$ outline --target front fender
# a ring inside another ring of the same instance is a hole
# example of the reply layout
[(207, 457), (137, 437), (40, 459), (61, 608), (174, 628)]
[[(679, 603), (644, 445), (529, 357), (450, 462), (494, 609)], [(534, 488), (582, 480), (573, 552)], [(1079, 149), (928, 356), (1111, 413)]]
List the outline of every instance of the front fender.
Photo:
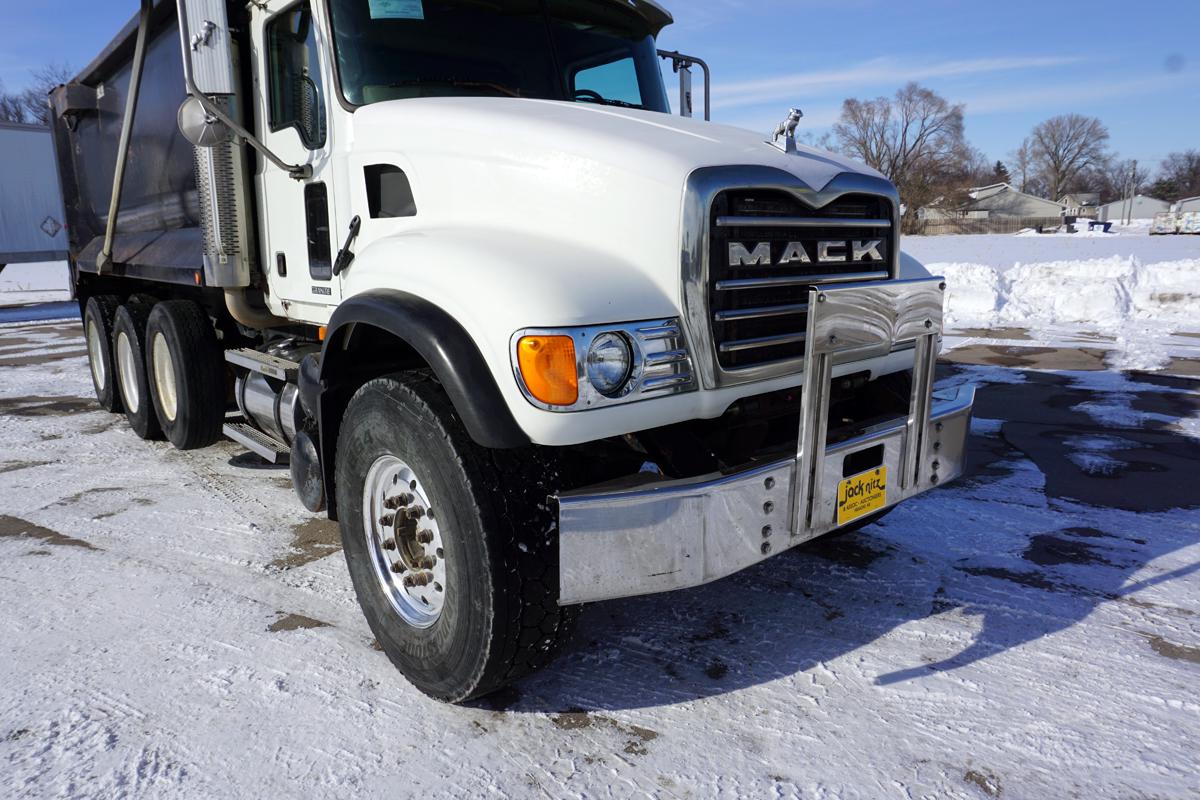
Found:
[(398, 290), (379, 289), (357, 295), (339, 305), (328, 326), (326, 342), (322, 354), (320, 380), (324, 387), (337, 386), (355, 368), (341, 353), (347, 349), (355, 325), (365, 325), (387, 332), (410, 346), (429, 367), (442, 385), (472, 438), (481, 446), (500, 449), (525, 446), (530, 441), (514, 420), (479, 350), (465, 329), (444, 310), (424, 299)]

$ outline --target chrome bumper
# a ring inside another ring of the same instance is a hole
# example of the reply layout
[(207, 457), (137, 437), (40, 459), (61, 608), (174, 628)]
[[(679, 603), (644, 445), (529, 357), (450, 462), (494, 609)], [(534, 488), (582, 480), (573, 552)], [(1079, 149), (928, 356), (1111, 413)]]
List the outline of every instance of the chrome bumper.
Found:
[[(875, 449), (872, 459), (887, 467), (889, 477), (884, 509), (955, 478), (962, 474), (974, 396), (973, 386), (934, 393), (932, 387), (942, 320), (942, 282), (940, 278), (831, 287), (811, 290), (800, 431), (796, 456), (731, 474), (592, 492), (585, 490), (559, 496), (560, 602), (565, 605), (687, 588), (719, 579), (837, 528), (837, 493), (847, 456)], [(850, 440), (827, 446), (827, 424), (832, 367), (881, 355), (914, 342), (913, 393), (907, 415)]]

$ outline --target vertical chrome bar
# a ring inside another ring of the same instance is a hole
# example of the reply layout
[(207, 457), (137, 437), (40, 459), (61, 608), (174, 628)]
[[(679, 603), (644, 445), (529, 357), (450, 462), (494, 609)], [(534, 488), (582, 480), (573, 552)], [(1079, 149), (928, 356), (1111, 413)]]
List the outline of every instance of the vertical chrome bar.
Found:
[(122, 193), (124, 176), (127, 163), (145, 59), (152, 7), (152, 0), (141, 0), (135, 50), (119, 141), (103, 247), (97, 256), (96, 263), (98, 274), (105, 274), (111, 270), (115, 231)]
[(937, 351), (937, 333), (932, 333), (918, 337), (916, 344), (913, 373), (913, 380), (903, 462), (902, 488), (907, 489), (918, 484), (920, 479), (919, 471), (925, 460), (926, 433), (930, 423), (931, 394), (935, 378)]
[(807, 538), (811, 526), (810, 513), (815, 491), (819, 490), (819, 475), (824, 457), (827, 431), (828, 408), (832, 369), (832, 358), (814, 339), (825, 295), (817, 289), (810, 289), (807, 328), (808, 343), (806, 347), (800, 418), (792, 510), (793, 527), (792, 536), (798, 538)]

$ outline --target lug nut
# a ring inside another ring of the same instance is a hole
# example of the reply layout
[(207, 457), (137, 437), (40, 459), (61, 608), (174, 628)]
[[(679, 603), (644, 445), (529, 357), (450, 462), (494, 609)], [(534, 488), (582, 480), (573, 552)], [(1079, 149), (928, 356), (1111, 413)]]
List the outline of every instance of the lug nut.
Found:
[(395, 520), (395, 515), (383, 515), (379, 520), (380, 526), (385, 527), (390, 527), (394, 524)]
[(417, 563), (418, 567), (423, 570), (431, 570), (437, 565), (437, 558), (434, 556), (424, 556)]
[(419, 507), (410, 507), (401, 512), (403, 518), (410, 521), (415, 521), (420, 519), (425, 516), (425, 509)]
[(404, 579), (404, 586), (409, 588), (422, 587), (429, 585), (435, 581), (431, 572), (421, 572), (407, 575)]
[(768, 555), (771, 551), (771, 546), (770, 542), (764, 542), (761, 546), (761, 553), (764, 555)]
[[(393, 564), (391, 568), (392, 572), (397, 574), (402, 573), (406, 570), (402, 562), (397, 561)], [(405, 584), (407, 585), (408, 579), (406, 576), (405, 580)]]
[(767, 525), (762, 528), (762, 535), (764, 539), (771, 537), (773, 533), (773, 529), (771, 525)]
[(769, 514), (773, 513), (775, 506), (772, 501), (768, 501), (764, 503), (763, 508), (764, 513), (769, 515)]
[(383, 542), (383, 548), (390, 551), (397, 549), (397, 543), (395, 539), (389, 539)]
[(390, 498), (388, 498), (383, 502), (386, 509), (395, 510), (406, 507), (411, 504), (413, 500), (413, 496), (407, 492)]
[(417, 532), (416, 537), (417, 542), (424, 545), (432, 543), (434, 538), (432, 530), (424, 529)]

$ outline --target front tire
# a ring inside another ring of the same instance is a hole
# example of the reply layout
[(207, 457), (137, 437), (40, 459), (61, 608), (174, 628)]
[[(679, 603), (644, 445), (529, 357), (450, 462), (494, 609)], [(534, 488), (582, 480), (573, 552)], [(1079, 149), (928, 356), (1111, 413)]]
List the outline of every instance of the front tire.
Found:
[(126, 418), (134, 431), (141, 439), (155, 439), (161, 437), (161, 427), (151, 399), (146, 367), (146, 328), (151, 306), (137, 302), (123, 304), (117, 311), (113, 332), (113, 351), (116, 368), (115, 373)]
[(407, 373), (370, 381), (357, 392), (347, 408), (337, 445), (336, 486), (344, 551), (359, 602), (376, 639), (397, 668), (421, 691), (443, 701), (460, 702), (488, 694), (548, 663), (569, 638), (578, 609), (557, 606), (557, 518), (545, 500), (558, 476), (551, 460), (542, 450), (491, 451), (474, 444), (442, 388), (427, 373)]
[(208, 446), (220, 440), (225, 410), (225, 376), (222, 352), (212, 325), (203, 309), (191, 300), (157, 302), (149, 316), (146, 331), (146, 358), (149, 392), (158, 419), (166, 436), (178, 450), (189, 450)]

